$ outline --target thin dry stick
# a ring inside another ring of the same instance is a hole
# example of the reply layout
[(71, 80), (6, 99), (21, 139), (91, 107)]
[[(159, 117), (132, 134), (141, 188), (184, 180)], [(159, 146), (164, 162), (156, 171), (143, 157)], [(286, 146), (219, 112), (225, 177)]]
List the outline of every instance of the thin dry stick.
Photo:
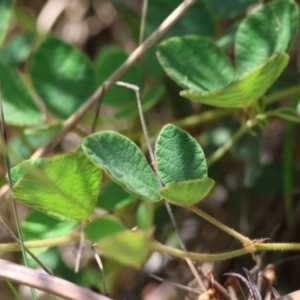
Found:
[(99, 115), (100, 115), (100, 112), (102, 101), (105, 91), (106, 87), (104, 82), (104, 84), (102, 86), (101, 92), (99, 98), (99, 100), (97, 102), (96, 112), (94, 120), (92, 125), (91, 132), (92, 133), (94, 133), (96, 128), (97, 123)]
[(85, 239), (83, 229), (83, 224), (81, 224), (80, 233), (80, 241), (76, 257), (75, 264), (74, 272), (77, 273), (79, 272), (80, 262), (81, 257), (85, 241)]
[(34, 288), (41, 290), (49, 294), (57, 296), (69, 300), (113, 300), (105, 296), (100, 295), (76, 285), (63, 279), (40, 272), (17, 264), (0, 259), (0, 277), (21, 284)]
[(108, 290), (107, 288), (105, 276), (104, 267), (102, 263), (101, 259), (99, 255), (93, 245), (91, 248), (94, 254), (95, 259), (97, 263), (101, 273), (103, 282), (103, 291), (106, 296), (109, 296)]
[[(151, 159), (151, 163), (155, 171), (158, 182), (161, 188), (164, 186), (162, 182), (157, 168), (153, 150), (151, 144), (151, 143), (147, 129), (146, 123), (144, 117), (140, 96), (140, 90), (138, 86), (123, 82), (119, 81), (114, 84), (121, 86), (134, 90), (136, 96), (138, 109), (142, 128), (147, 145), (149, 154)], [(181, 248), (186, 251), (187, 250), (182, 239), (181, 240), (179, 229), (169, 203), (165, 201), (164, 202), (167, 210), (172, 224), (177, 235), (180, 243)], [(206, 291), (207, 289), (201, 278), (198, 273), (196, 268), (192, 261), (188, 258), (185, 259), (192, 273), (197, 281), (199, 285), (202, 290)]]
[[(138, 61), (145, 52), (167, 31), (188, 9), (189, 7), (193, 5), (196, 0), (186, 0), (178, 6), (163, 22), (154, 33), (152, 33), (148, 39), (143, 43), (135, 49), (135, 50), (128, 58), (107, 80), (107, 82), (115, 83), (134, 63)], [(91, 97), (72, 115), (65, 121), (63, 126), (53, 139), (44, 147), (37, 150), (30, 158), (38, 158), (44, 155), (48, 151), (52, 149), (62, 140), (65, 136), (80, 120), (86, 113), (97, 101), (101, 95), (103, 87), (102, 84)], [(107, 89), (111, 87), (108, 85)]]

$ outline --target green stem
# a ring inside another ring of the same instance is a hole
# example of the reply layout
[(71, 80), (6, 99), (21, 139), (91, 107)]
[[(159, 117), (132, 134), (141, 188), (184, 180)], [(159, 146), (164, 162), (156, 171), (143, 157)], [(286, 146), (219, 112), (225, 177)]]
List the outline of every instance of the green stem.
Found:
[(267, 105), (275, 102), (280, 100), (284, 98), (289, 98), (291, 97), (300, 95), (300, 85), (296, 85), (291, 87), (272, 94), (264, 97), (263, 99), (265, 104)]
[(236, 142), (239, 138), (243, 136), (247, 131), (256, 125), (256, 121), (254, 120), (249, 120), (242, 126), (241, 126), (239, 130), (234, 133), (231, 137), (207, 159), (207, 165), (210, 166), (213, 164), (223, 156)]
[[(255, 251), (300, 251), (300, 244), (292, 243), (261, 243), (253, 244), (247, 247), (240, 249), (228, 252), (216, 254), (206, 254), (191, 252), (184, 251), (166, 246), (156, 242), (150, 242), (149, 248), (153, 251), (157, 251), (165, 253), (175, 257), (185, 258), (189, 258), (193, 260), (202, 261), (215, 261), (228, 259), (236, 257), (247, 254), (251, 254)], [(26, 247), (30, 248), (45, 247), (52, 247), (61, 245), (80, 240), (80, 235), (74, 235), (70, 236), (65, 236), (57, 238), (26, 242), (24, 243)], [(10, 243), (6, 244), (0, 244), (0, 252), (20, 251), (20, 246), (16, 243)]]
[[(24, 242), (24, 246), (28, 248), (47, 247), (53, 247), (61, 245), (70, 243), (71, 242), (79, 241), (80, 239), (80, 235), (73, 235), (71, 236), (65, 236), (56, 238), (41, 240)], [(0, 244), (0, 253), (3, 252), (11, 252), (20, 251), (20, 245), (17, 243), (4, 243)]]
[(12, 283), (8, 280), (6, 280), (6, 282), (13, 293), (16, 299), (18, 300), (22, 300), (18, 292)]
[(198, 208), (194, 206), (187, 208), (191, 211), (192, 211), (201, 217), (217, 227), (221, 230), (227, 233), (232, 236), (238, 240), (243, 244), (241, 245), (249, 245), (251, 242), (251, 240), (247, 237), (241, 234), (233, 229), (228, 227), (216, 219), (206, 213)]
[(151, 250), (160, 252), (168, 254), (174, 257), (187, 258), (197, 261), (215, 261), (224, 260), (236, 257), (250, 253), (253, 248), (251, 247), (247, 248), (243, 248), (241, 249), (223, 253), (213, 254), (205, 254), (185, 251), (169, 247), (162, 244), (156, 242), (152, 242), (150, 245)]
[(296, 243), (261, 243), (256, 245), (255, 246), (256, 250), (259, 251), (300, 251), (300, 244)]
[(227, 109), (221, 108), (223, 109), (216, 109), (207, 111), (203, 113), (184, 118), (184, 119), (176, 121), (173, 124), (180, 127), (184, 128), (199, 125), (203, 123), (211, 121), (230, 115), (236, 111), (238, 110), (234, 109)]
[(263, 243), (232, 251), (223, 253), (215, 254), (205, 254), (192, 252), (188, 252), (166, 246), (156, 242), (151, 242), (150, 247), (153, 251), (156, 251), (165, 253), (175, 257), (185, 258), (189, 258), (196, 261), (215, 261), (224, 260), (236, 257), (247, 254), (252, 254), (256, 251), (300, 251), (300, 244), (284, 243)]

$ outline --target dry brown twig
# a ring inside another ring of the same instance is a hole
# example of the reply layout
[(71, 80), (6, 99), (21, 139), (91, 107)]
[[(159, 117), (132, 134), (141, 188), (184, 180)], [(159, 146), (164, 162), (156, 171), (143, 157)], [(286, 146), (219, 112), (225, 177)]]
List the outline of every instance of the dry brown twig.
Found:
[(112, 300), (112, 299), (102, 295), (93, 292), (76, 285), (63, 279), (40, 272), (5, 260), (0, 259), (0, 277), (14, 282), (38, 289), (47, 293), (53, 295), (60, 297), (64, 299), (73, 300)]

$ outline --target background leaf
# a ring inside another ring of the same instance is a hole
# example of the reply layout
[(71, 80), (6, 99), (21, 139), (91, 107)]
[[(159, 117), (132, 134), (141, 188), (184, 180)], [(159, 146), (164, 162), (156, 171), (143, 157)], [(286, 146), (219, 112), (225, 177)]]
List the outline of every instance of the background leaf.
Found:
[(273, 1), (258, 8), (251, 13), (247, 18), (243, 20), (239, 27), (236, 35), (235, 50), (235, 54), (238, 72), (241, 75), (251, 70), (261, 64), (266, 59), (270, 57), (277, 52), (288, 52), (296, 33), (299, 21), (299, 14), (298, 5), (292, 0), (280, 0), (278, 1)]
[(227, 0), (225, 6), (223, 0), (210, 0), (209, 2), (211, 7), (213, 11), (218, 17), (226, 19), (230, 19), (235, 17), (241, 13), (242, 13), (251, 5), (256, 4), (259, 2), (256, 0)]
[(92, 240), (97, 241), (98, 241), (106, 237), (108, 237), (119, 232), (123, 232), (127, 229), (125, 227), (119, 219), (111, 215), (110, 216), (106, 216), (93, 220), (92, 222), (85, 226), (84, 231)]
[(42, 121), (42, 115), (38, 107), (33, 100), (22, 81), (13, 69), (0, 63), (0, 76), (1, 88), (3, 97), (3, 101), (4, 113), (6, 123), (18, 126), (31, 125), (36, 125)]
[[(22, 229), (25, 241), (29, 241), (38, 240), (48, 239), (63, 236), (69, 234), (74, 227), (78, 225), (78, 221), (65, 221), (63, 222), (52, 218), (38, 211), (32, 211), (25, 219), (22, 223)], [(38, 248), (35, 248), (31, 250), (36, 255), (47, 250), (49, 247), (42, 247)]]
[[(60, 220), (84, 220), (88, 218), (93, 211), (98, 197), (99, 186), (101, 179), (101, 170), (92, 164), (88, 158), (83, 153), (73, 153), (54, 157), (39, 159), (37, 162), (33, 161), (21, 164), (21, 167), (17, 166), (12, 169), (12, 176), (14, 179), (13, 194), (15, 198), (24, 204)], [(35, 164), (39, 165), (34, 167), (28, 167), (28, 164)], [(24, 165), (27, 170), (24, 173)], [(15, 180), (19, 177), (18, 181)]]
[(34, 32), (26, 32), (12, 38), (5, 46), (0, 49), (0, 62), (6, 65), (15, 66), (25, 61), (26, 59), (29, 55), (32, 49), (33, 43), (35, 39), (36, 36)]
[(246, 107), (257, 101), (269, 88), (275, 81), (285, 68), (288, 62), (288, 55), (282, 53), (278, 53), (268, 59), (261, 65), (252, 70), (236, 81), (225, 88), (209, 92), (197, 92), (189, 90), (180, 92), (180, 95), (191, 100), (205, 104), (219, 107), (230, 108), (235, 108)]
[(160, 197), (158, 193), (159, 187), (158, 181), (140, 149), (129, 139), (115, 132), (108, 132), (98, 133), (91, 135), (83, 140), (82, 147), (84, 151), (91, 161), (108, 172), (112, 179), (120, 184), (129, 192), (135, 196), (142, 199), (156, 201), (160, 200)]
[[(187, 33), (200, 35), (203, 36), (212, 36), (215, 31), (215, 27), (214, 20), (210, 11), (204, 0), (199, 0), (193, 5), (191, 9), (186, 12), (171, 28), (167, 33), (167, 37), (174, 36), (178, 36), (187, 34)], [(181, 0), (165, 1), (155, 0), (151, 0), (148, 5), (147, 12), (146, 23), (147, 31), (152, 32), (158, 28), (158, 27), (165, 19), (175, 8), (181, 4)]]
[(122, 264), (132, 266), (138, 269), (148, 256), (149, 246), (149, 241), (148, 234), (143, 231), (123, 231), (112, 235), (108, 236), (104, 238), (97, 242), (99, 249), (103, 251), (105, 256)]
[(147, 231), (148, 230), (153, 226), (154, 210), (154, 205), (152, 202), (146, 201), (142, 201), (139, 205), (136, 215), (137, 215), (137, 225), (139, 229)]
[(198, 179), (207, 177), (207, 168), (205, 156), (203, 151), (195, 139), (185, 131), (172, 124), (169, 124), (163, 127), (156, 142), (155, 153), (157, 167), (162, 180), (165, 185), (193, 179)]
[(1, 0), (0, 3), (0, 21), (1, 19), (0, 26), (0, 45), (2, 44), (7, 32), (8, 28), (9, 28), (9, 24), (12, 11), (12, 5), (11, 0)]
[(109, 211), (119, 209), (131, 203), (135, 200), (135, 197), (130, 194), (123, 189), (120, 185), (113, 181), (106, 185), (102, 188), (98, 198), (97, 207), (99, 207)]
[(225, 53), (212, 42), (207, 39), (196, 36), (185, 36), (172, 38), (160, 44), (158, 50), (157, 55), (160, 62), (167, 74), (178, 84), (185, 89), (189, 89), (195, 91), (209, 91), (221, 88), (229, 84), (236, 79), (234, 68)]
[(196, 204), (207, 196), (213, 187), (215, 183), (213, 179), (207, 178), (202, 179), (190, 180), (168, 185), (160, 190), (160, 195), (164, 198), (169, 202), (176, 205), (186, 207), (192, 206)]
[[(128, 54), (123, 50), (119, 48), (115, 47), (107, 47), (100, 52), (96, 60), (95, 65), (97, 84), (98, 86), (108, 79), (111, 74), (128, 58)], [(130, 89), (124, 87), (118, 86), (113, 86), (103, 95), (103, 102), (110, 105), (120, 107), (127, 105), (129, 103), (136, 103), (136, 99), (134, 91)], [(136, 85), (141, 87), (142, 81), (142, 77), (139, 69), (137, 65), (133, 65), (119, 80), (125, 82)]]
[(95, 74), (90, 62), (79, 50), (56, 38), (50, 37), (43, 41), (38, 48), (33, 56), (30, 67), (30, 74), (34, 86), (41, 99), (52, 114), (57, 117), (63, 119), (67, 118), (73, 113), (91, 96), (95, 89)]

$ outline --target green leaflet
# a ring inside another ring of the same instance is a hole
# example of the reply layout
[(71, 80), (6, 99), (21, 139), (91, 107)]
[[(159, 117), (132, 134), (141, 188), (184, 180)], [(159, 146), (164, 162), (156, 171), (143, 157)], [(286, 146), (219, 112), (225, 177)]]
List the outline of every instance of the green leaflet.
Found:
[(209, 193), (213, 187), (215, 183), (213, 179), (207, 178), (202, 179), (190, 180), (168, 185), (164, 187), (164, 188), (160, 190), (160, 195), (164, 198), (169, 202), (178, 206), (187, 207), (193, 206), (205, 198)]
[(101, 170), (94, 166), (86, 156), (82, 153), (72, 153), (50, 158), (43, 158), (24, 162), (11, 169), (13, 186), (12, 192), (15, 198), (24, 204), (60, 220), (86, 220), (92, 213), (97, 200), (101, 178)]
[(228, 85), (236, 79), (235, 71), (230, 61), (223, 51), (219, 48), (210, 40), (196, 36), (186, 36), (182, 37), (177, 37), (169, 39), (160, 44), (157, 53), (158, 58), (161, 64), (169, 76), (179, 85), (185, 89), (199, 92), (216, 90)]
[(158, 193), (159, 187), (158, 181), (140, 149), (129, 139), (115, 132), (108, 131), (99, 133), (93, 134), (84, 139), (82, 143), (82, 148), (90, 160), (99, 167), (108, 172), (112, 179), (121, 185), (130, 193), (139, 198), (154, 201), (159, 201), (160, 197)]
[(3, 96), (3, 105), (5, 121), (9, 124), (19, 126), (30, 125), (34, 125), (38, 124), (42, 122), (42, 115), (38, 107), (33, 100), (26, 87), (21, 79), (15, 71), (10, 67), (0, 63), (0, 72), (1, 92)]
[(156, 142), (155, 153), (156, 161), (160, 176), (164, 184), (166, 185), (192, 179), (198, 179), (207, 177), (207, 168), (206, 161), (203, 150), (201, 148), (194, 138), (185, 131), (172, 124), (169, 124), (163, 127)]
[(52, 114), (61, 119), (66, 119), (80, 107), (92, 94), (96, 90), (95, 74), (92, 66), (89, 60), (77, 49), (57, 38), (51, 37), (44, 40), (33, 55), (30, 67), (30, 75), (34, 86), (41, 99)]
[(299, 19), (299, 12), (298, 5), (292, 0), (278, 0), (263, 5), (256, 9), (241, 22), (236, 35), (235, 46), (235, 55), (238, 72), (240, 76), (250, 71), (254, 68), (260, 65), (268, 58), (279, 52), (288, 52), (289, 49), (294, 39), (298, 27)]
[(221, 89), (209, 92), (199, 92), (191, 90), (182, 91), (180, 95), (191, 100), (209, 105), (227, 108), (240, 108), (249, 106), (255, 102), (268, 90), (285, 68), (288, 62), (288, 55), (283, 53), (278, 53), (266, 60), (259, 66), (244, 75), (235, 82)]

